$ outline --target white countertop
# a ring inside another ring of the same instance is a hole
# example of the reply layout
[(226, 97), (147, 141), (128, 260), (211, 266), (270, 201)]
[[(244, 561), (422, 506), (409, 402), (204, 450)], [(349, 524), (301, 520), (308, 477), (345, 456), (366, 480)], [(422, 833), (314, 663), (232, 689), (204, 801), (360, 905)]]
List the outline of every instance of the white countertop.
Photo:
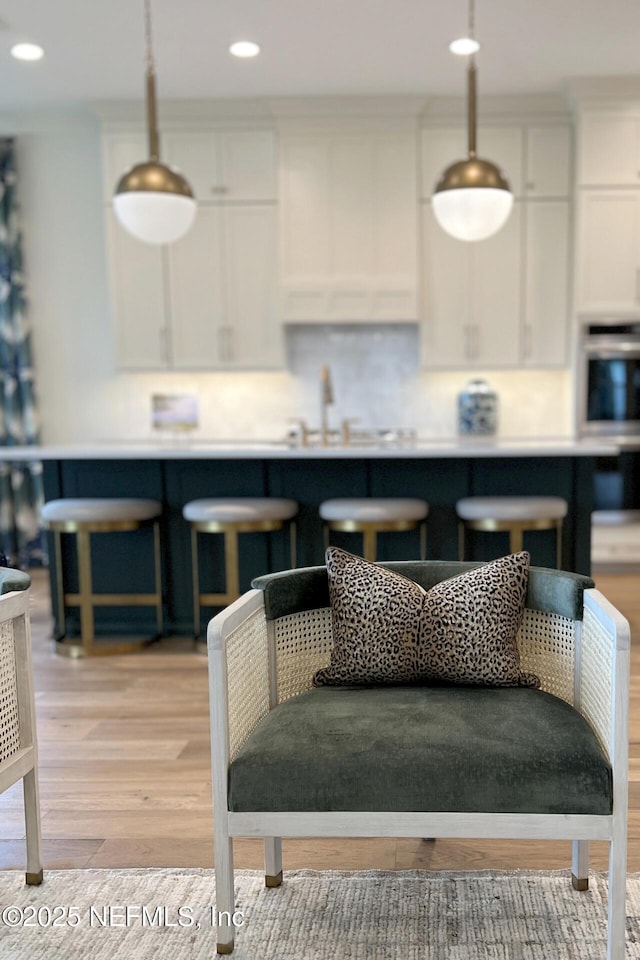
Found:
[(136, 440), (60, 445), (0, 447), (0, 461), (55, 460), (234, 459), (304, 459), (459, 458), (600, 456), (617, 454), (620, 448), (613, 442), (605, 440), (565, 438), (470, 438), (430, 439), (424, 438), (405, 446), (387, 444), (379, 446), (343, 446), (292, 448), (282, 441), (256, 440), (221, 441), (195, 439), (154, 441)]

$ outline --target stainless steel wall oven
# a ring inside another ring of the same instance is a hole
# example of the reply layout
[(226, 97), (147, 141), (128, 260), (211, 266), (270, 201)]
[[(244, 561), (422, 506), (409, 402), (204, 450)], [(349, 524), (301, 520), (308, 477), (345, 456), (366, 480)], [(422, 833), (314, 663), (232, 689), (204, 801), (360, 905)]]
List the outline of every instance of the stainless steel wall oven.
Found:
[(631, 322), (606, 322), (584, 326), (582, 335), (579, 404), (580, 434), (590, 436), (611, 436), (622, 442), (636, 440), (640, 448), (640, 320)]

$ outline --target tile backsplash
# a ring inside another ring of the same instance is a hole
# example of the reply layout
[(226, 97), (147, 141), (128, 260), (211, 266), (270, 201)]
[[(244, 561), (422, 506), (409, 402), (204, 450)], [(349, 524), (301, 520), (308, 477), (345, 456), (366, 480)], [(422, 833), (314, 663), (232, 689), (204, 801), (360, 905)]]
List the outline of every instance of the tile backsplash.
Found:
[(318, 427), (320, 415), (320, 369), (324, 363), (330, 366), (335, 402), (329, 410), (330, 426), (338, 428), (341, 418), (356, 417), (363, 428), (414, 428), (424, 438), (445, 438), (457, 435), (457, 394), (472, 377), (484, 376), (499, 393), (499, 437), (567, 437), (573, 433), (572, 382), (570, 370), (467, 371), (433, 372), (419, 368), (419, 328), (414, 324), (354, 325), (293, 325), (286, 328), (286, 370), (275, 372), (188, 372), (121, 374), (92, 381), (67, 425), (56, 422), (46, 426), (44, 440), (50, 443), (151, 439), (151, 395), (158, 393), (193, 394), (197, 395), (201, 422), (196, 435), (201, 439), (278, 439), (285, 436), (291, 418), (303, 417), (311, 427)]

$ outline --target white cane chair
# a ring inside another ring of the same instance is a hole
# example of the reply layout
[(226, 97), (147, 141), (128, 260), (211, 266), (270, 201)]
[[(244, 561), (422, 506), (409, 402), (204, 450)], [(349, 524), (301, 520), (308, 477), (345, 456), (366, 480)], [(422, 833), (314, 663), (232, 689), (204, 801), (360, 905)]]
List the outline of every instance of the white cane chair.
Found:
[(36, 733), (29, 610), (29, 596), (30, 578), (27, 574), (8, 568), (0, 568), (0, 794), (22, 778), (24, 799), (27, 860), (26, 884), (39, 885), (43, 878), (41, 847)]
[[(517, 640), (522, 668), (541, 677), (541, 690), (514, 688), (507, 694), (472, 693), (466, 704), (453, 687), (432, 688), (447, 712), (424, 725), (415, 709), (425, 689), (396, 686), (357, 689), (312, 688), (313, 673), (328, 664), (333, 643), (326, 568), (317, 566), (258, 578), (254, 587), (211, 621), (208, 629), (216, 891), (216, 907), (230, 917), (234, 912), (233, 837), (263, 837), (266, 886), (277, 887), (282, 881), (281, 837), (473, 837), (509, 839), (567, 839), (573, 841), (572, 882), (577, 891), (588, 888), (588, 841), (603, 840), (610, 842), (607, 960), (624, 960), (625, 942), (629, 649), (629, 624), (586, 578), (554, 570), (531, 568), (526, 609)], [(425, 562), (384, 563), (420, 583), (424, 590), (477, 564)], [(455, 746), (456, 730), (477, 731), (479, 722), (493, 723), (482, 703), (499, 699), (505, 722), (474, 747), (474, 780), (466, 763), (468, 739)], [(417, 772), (400, 769), (410, 738), (414, 756), (421, 755), (428, 790), (419, 790), (422, 801), (404, 797)], [(547, 765), (547, 739), (525, 737), (512, 758), (513, 727), (530, 729), (544, 717), (556, 740)], [(400, 697), (410, 698), (415, 724), (403, 724), (401, 744), (391, 731)], [(491, 761), (506, 750), (505, 776), (514, 792), (507, 807)], [(234, 943), (233, 925), (222, 922), (217, 931), (217, 953), (232, 953)], [(331, 767), (317, 761), (326, 735), (327, 755), (342, 765), (333, 777)], [(442, 781), (447, 778), (453, 809), (439, 805)], [(443, 753), (439, 745), (445, 735), (453, 738), (452, 749)], [(479, 807), (474, 785), (483, 787), (486, 798)], [(463, 709), (461, 724), (446, 722)], [(372, 782), (378, 806), (371, 808)], [(375, 749), (368, 734), (376, 728)]]

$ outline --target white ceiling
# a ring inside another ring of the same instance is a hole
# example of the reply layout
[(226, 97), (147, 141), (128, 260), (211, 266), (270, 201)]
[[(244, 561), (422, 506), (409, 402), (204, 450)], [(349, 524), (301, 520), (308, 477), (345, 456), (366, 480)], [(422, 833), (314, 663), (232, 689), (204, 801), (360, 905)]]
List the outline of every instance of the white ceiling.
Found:
[[(448, 52), (448, 42), (465, 31), (468, 0), (152, 0), (155, 57), (160, 99), (353, 94), (402, 94), (447, 95), (464, 93), (464, 61)], [(0, 109), (110, 99), (142, 99), (143, 51), (142, 0), (0, 0)], [(477, 35), (483, 45), (478, 58), (480, 94), (558, 93), (568, 77), (640, 75), (640, 0), (476, 0)], [(8, 55), (11, 45), (19, 40), (33, 40), (45, 47), (46, 57), (38, 63), (20, 64)], [(228, 56), (228, 43), (238, 38), (253, 38), (262, 45), (263, 55), (249, 62)]]

